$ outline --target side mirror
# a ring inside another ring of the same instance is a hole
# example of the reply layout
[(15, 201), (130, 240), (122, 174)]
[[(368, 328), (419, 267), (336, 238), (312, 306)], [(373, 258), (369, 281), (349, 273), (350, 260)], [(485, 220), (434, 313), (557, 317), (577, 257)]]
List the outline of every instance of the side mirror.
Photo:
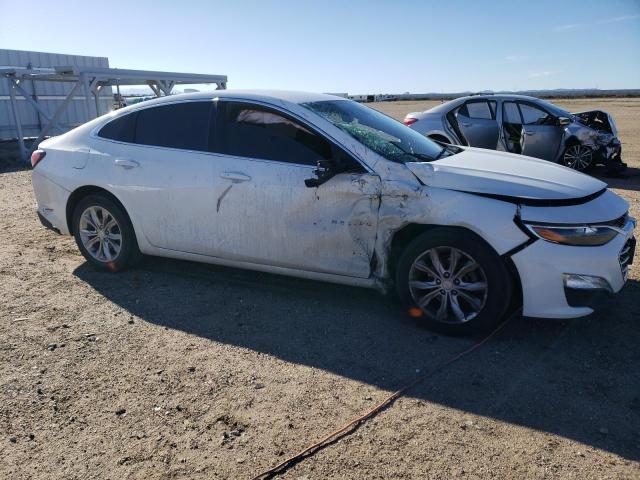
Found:
[(568, 125), (572, 123), (571, 119), (566, 117), (558, 117), (558, 125), (563, 126), (564, 126)]
[(330, 159), (331, 160), (318, 160), (317, 167), (314, 171), (316, 178), (305, 179), (305, 186), (311, 188), (317, 187), (321, 185), (326, 182), (338, 173), (340, 172), (335, 161)]

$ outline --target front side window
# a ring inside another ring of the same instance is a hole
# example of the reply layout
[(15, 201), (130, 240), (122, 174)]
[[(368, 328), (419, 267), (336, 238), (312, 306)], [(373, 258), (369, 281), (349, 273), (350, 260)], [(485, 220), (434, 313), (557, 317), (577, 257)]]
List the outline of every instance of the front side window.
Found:
[(302, 104), (302, 106), (310, 110), (342, 130), (370, 149), (387, 159), (396, 162), (433, 161), (450, 151), (395, 120), (377, 111), (350, 100), (328, 100)]
[(98, 136), (114, 140), (138, 144), (201, 151), (208, 151), (209, 141), (209, 132), (211, 128), (211, 116), (212, 102), (185, 102), (173, 104), (156, 106), (133, 112), (115, 119), (107, 124), (99, 131)]
[(243, 157), (277, 161), (307, 165), (316, 165), (319, 160), (327, 160), (331, 158), (332, 152), (331, 146), (328, 141), (306, 127), (276, 111), (259, 105), (236, 102), (225, 102), (224, 124), (220, 142), (226, 154)]
[(543, 110), (528, 104), (521, 103), (519, 104), (523, 119), (524, 125), (538, 125), (547, 124), (551, 118), (549, 114)]

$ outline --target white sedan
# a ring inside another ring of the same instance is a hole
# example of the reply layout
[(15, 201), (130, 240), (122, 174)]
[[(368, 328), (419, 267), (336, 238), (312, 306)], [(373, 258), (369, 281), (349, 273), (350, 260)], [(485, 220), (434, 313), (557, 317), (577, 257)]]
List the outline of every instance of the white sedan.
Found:
[(438, 144), (379, 112), (352, 101), (328, 95), (293, 92), (227, 91), (166, 97), (118, 110), (42, 143), (32, 157), (34, 190), (42, 223), (62, 234), (73, 235), (82, 254), (94, 266), (116, 272), (132, 264), (143, 254), (185, 259), (386, 290), (394, 286), (410, 313), (431, 328), (451, 334), (465, 334), (494, 327), (514, 302), (521, 302), (524, 316), (555, 318), (579, 317), (590, 313), (588, 293), (619, 291), (624, 285), (635, 247), (635, 220), (628, 216), (628, 204), (598, 180), (543, 160), (486, 150)]

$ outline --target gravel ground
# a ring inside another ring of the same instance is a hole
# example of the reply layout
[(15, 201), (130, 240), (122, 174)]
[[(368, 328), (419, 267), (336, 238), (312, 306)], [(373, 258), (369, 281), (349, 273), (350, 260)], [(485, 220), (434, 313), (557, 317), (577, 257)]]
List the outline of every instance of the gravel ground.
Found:
[[(358, 415), (419, 374), (471, 345), (475, 339), (454, 339), (435, 335), (406, 320), (395, 304), (371, 291), (191, 263), (149, 258), (140, 268), (115, 275), (92, 270), (79, 254), (73, 240), (42, 229), (36, 218), (29, 172), (0, 161), (0, 389), (0, 479), (183, 479), (249, 478)], [(623, 293), (603, 300), (598, 313), (586, 318), (563, 322), (516, 318), (489, 344), (428, 380), (353, 433), (286, 472), (282, 478), (640, 478), (640, 262), (636, 262)], [(608, 180), (630, 203), (632, 214), (640, 218), (640, 99), (558, 101), (573, 110), (606, 107), (618, 120), (631, 178)], [(397, 116), (427, 107), (404, 102), (373, 105)]]

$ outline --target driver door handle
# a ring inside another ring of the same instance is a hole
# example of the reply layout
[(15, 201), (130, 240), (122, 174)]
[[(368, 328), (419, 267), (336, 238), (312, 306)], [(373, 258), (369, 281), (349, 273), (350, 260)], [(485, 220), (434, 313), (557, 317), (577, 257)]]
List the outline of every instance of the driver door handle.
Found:
[(131, 169), (137, 167), (141, 166), (140, 165), (139, 163), (133, 160), (125, 158), (116, 158), (114, 162), (115, 166), (121, 167), (125, 169)]
[(239, 172), (224, 172), (220, 174), (220, 177), (224, 179), (230, 180), (234, 183), (239, 183), (248, 181), (252, 180), (250, 176)]
[(535, 135), (537, 133), (535, 132), (529, 132), (525, 131), (525, 134), (531, 136)]
[(470, 123), (461, 123), (462, 126), (466, 127), (470, 127), (473, 125)]

